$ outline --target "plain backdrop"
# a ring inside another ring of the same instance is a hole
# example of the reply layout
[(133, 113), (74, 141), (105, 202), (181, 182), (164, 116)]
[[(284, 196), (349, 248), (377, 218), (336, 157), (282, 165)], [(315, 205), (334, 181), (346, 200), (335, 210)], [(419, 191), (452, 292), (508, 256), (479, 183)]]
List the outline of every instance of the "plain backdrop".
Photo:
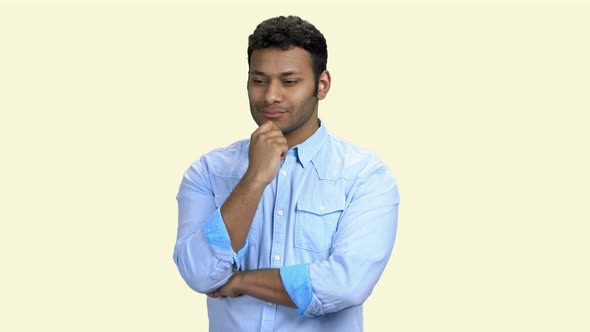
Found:
[(320, 103), (320, 116), (331, 133), (377, 153), (390, 166), (398, 180), (401, 197), (398, 236), (390, 262), (365, 307), (366, 331), (590, 331), (589, 178), (590, 5), (583, 1), (424, 1), (360, 2), (342, 1), (254, 2), (114, 1), (4, 1), (0, 6), (0, 298), (2, 331), (205, 331), (207, 327), (205, 297), (190, 290), (181, 279), (172, 260), (177, 218), (175, 196), (184, 170), (201, 154), (249, 136), (256, 127), (249, 114), (246, 91), (246, 39), (260, 21), (278, 15), (296, 14), (313, 23), (327, 37), (333, 85), (327, 99)]

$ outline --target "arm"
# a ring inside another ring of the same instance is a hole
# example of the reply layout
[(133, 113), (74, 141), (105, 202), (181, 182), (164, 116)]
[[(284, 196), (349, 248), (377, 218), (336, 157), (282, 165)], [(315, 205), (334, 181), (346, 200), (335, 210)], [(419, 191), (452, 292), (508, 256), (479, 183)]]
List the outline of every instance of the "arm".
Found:
[(248, 271), (237, 271), (224, 286), (208, 295), (212, 297), (248, 295), (269, 302), (298, 308), (301, 316), (316, 316), (338, 311), (353, 306), (362, 304), (368, 297), (383, 271), (391, 253), (396, 233), (399, 198), (397, 187), (392, 176), (384, 166), (358, 185), (354, 197), (339, 224), (339, 229), (335, 235), (332, 253), (328, 260), (305, 264), (285, 266), (280, 269), (271, 269)]
[(208, 293), (224, 285), (239, 267), (239, 256), (244, 253), (238, 250), (243, 247), (254, 215), (264, 188), (276, 175), (282, 154), (287, 152), (286, 140), (279, 129), (272, 122), (268, 122), (257, 129), (252, 135), (249, 153), (249, 166), (246, 173), (220, 209), (216, 208), (212, 187), (210, 183), (206, 162), (200, 160), (194, 163), (185, 174), (177, 197), (179, 210), (179, 219), (177, 239), (174, 251), (174, 260), (182, 277), (191, 288), (200, 293)]
[(252, 134), (249, 149), (249, 164), (246, 173), (234, 189), (221, 208), (221, 214), (231, 241), (231, 245), (234, 251), (238, 251), (243, 246), (260, 200), (265, 188), (275, 177), (278, 171), (281, 160), (288, 150), (287, 142), (279, 127), (270, 121), (262, 125)]
[(352, 197), (348, 206), (341, 216), (336, 233), (334, 234), (330, 257), (327, 260), (292, 266), (281, 267), (281, 275), (287, 291), (296, 304), (301, 316), (316, 316), (338, 311), (349, 307), (361, 305), (371, 293), (386, 265), (392, 251), (396, 234), (399, 200), (398, 190), (394, 178), (386, 167), (382, 164), (361, 180), (360, 178), (351, 192)]
[(177, 197), (178, 207), (178, 229), (173, 258), (180, 274), (187, 284), (194, 290), (202, 294), (222, 286), (229, 278), (237, 262), (237, 255), (231, 248), (229, 242), (224, 239), (228, 236), (223, 227), (223, 222), (209, 181), (208, 162), (207, 158), (202, 158), (192, 164), (190, 168), (184, 174)]
[(236, 271), (225, 285), (219, 289), (207, 295), (216, 298), (222, 296), (234, 297), (241, 295), (248, 295), (269, 302), (289, 306), (295, 308), (296, 306), (291, 299), (284, 286), (280, 274), (279, 269), (259, 269), (261, 270), (243, 271)]

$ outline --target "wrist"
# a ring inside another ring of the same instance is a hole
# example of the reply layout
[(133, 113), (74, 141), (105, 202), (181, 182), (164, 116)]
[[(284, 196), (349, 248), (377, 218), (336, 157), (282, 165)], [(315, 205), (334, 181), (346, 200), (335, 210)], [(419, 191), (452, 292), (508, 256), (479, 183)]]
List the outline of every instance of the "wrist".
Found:
[(251, 190), (264, 190), (264, 189), (269, 183), (270, 182), (264, 180), (257, 176), (252, 174), (247, 171), (245, 175), (241, 178), (240, 184)]
[(244, 280), (244, 276), (246, 272), (242, 271), (236, 271), (233, 276), (234, 282), (234, 288), (238, 294), (244, 294), (246, 290), (246, 288)]

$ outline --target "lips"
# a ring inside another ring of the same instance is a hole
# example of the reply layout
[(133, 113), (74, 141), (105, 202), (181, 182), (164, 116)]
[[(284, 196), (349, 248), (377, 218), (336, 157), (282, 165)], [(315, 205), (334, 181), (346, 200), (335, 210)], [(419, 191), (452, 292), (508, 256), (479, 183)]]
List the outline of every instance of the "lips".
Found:
[(262, 112), (262, 113), (266, 118), (275, 119), (280, 117), (286, 112), (281, 110), (275, 109), (264, 109)]

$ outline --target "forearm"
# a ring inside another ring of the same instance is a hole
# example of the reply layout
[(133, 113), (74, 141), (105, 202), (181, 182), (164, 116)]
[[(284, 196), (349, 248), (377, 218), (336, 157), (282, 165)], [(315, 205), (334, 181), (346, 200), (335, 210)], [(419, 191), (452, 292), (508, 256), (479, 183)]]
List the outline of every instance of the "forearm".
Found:
[(216, 298), (222, 296), (226, 296), (233, 297), (242, 295), (246, 295), (268, 302), (296, 308), (296, 306), (286, 291), (284, 286), (278, 269), (260, 269), (262, 270), (241, 271), (237, 271), (224, 286), (217, 290), (208, 294), (210, 296)]
[(238, 252), (243, 246), (261, 197), (266, 187), (275, 177), (281, 160), (288, 150), (287, 140), (283, 135), (281, 129), (270, 120), (258, 128), (251, 136), (248, 155), (248, 168), (244, 176), (236, 186), (221, 208), (221, 213), (230, 238), (233, 251)]
[(221, 208), (220, 212), (230, 238), (232, 248), (236, 253), (244, 244), (261, 197), (266, 186), (260, 183), (250, 180), (246, 175), (236, 186)]
[(239, 289), (242, 294), (248, 295), (259, 299), (265, 301), (292, 307), (296, 307), (292, 300), (286, 291), (280, 276), (279, 269), (260, 269), (262, 270), (244, 271), (239, 272), (241, 280), (239, 284)]

